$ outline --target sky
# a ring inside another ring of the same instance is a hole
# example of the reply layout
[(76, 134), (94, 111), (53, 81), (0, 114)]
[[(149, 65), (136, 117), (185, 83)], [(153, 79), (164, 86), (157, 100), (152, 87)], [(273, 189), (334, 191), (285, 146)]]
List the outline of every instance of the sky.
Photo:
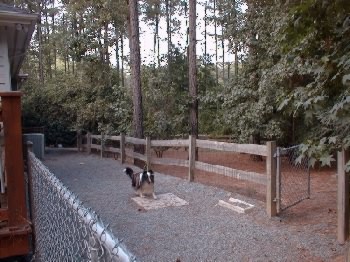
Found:
[[(140, 41), (141, 59), (143, 64), (148, 64), (153, 63), (154, 59), (153, 45), (154, 31), (154, 27), (144, 23), (142, 15), (139, 20), (140, 30)], [(197, 14), (197, 18), (196, 22), (197, 28), (196, 33), (197, 43), (196, 50), (197, 56), (203, 55), (204, 51), (204, 5), (203, 7), (204, 0), (197, 0), (197, 4), (196, 8)], [(212, 56), (212, 62), (215, 63), (215, 50), (214, 25), (207, 25), (207, 53)], [(186, 22), (187, 18), (179, 17), (181, 26), (179, 32), (172, 36), (172, 43), (181, 43), (183, 47), (186, 43)], [(160, 21), (160, 27), (159, 32), (161, 40), (160, 43), (160, 53), (165, 55), (167, 51), (166, 30), (166, 21), (164, 17)], [(228, 41), (225, 41), (225, 62), (233, 62), (234, 57), (232, 53), (228, 48)], [(222, 62), (222, 55), (221, 40), (218, 43), (218, 62)], [(128, 44), (128, 40), (124, 41), (124, 49), (128, 55), (129, 49)], [(115, 52), (112, 52), (111, 62), (115, 64)], [(221, 35), (221, 27), (217, 27), (217, 34)], [(210, 15), (208, 9), (208, 15)]]

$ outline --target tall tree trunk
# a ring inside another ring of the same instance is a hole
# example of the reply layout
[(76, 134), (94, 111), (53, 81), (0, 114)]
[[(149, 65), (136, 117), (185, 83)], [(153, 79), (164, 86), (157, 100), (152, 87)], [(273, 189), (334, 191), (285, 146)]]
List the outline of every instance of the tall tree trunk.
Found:
[(156, 22), (156, 28), (157, 44), (157, 60), (158, 68), (160, 68), (160, 44), (159, 29), (160, 11), (160, 6), (158, 3), (156, 9), (157, 7)]
[(196, 0), (189, 0), (189, 93), (191, 101), (190, 108), (190, 127), (192, 136), (198, 137), (198, 110), (197, 87), (197, 77), (196, 54)]
[(234, 67), (235, 77), (234, 75), (235, 79), (237, 79), (239, 71), (239, 67), (238, 54), (238, 47), (237, 47), (238, 45), (236, 41), (235, 46), (234, 52), (235, 62)]
[[(129, 0), (129, 31), (130, 58), (131, 80), (131, 85), (133, 92), (133, 132), (134, 137), (139, 138), (143, 138), (143, 119), (142, 102), (141, 79), (141, 74), (140, 67), (141, 63), (140, 50), (139, 34), (138, 5), (138, 0)], [(133, 147), (135, 152), (143, 154), (145, 150), (143, 145), (137, 145)], [(135, 158), (134, 164), (142, 168), (144, 162)]]
[[(54, 60), (54, 66), (55, 76), (57, 72), (57, 50), (56, 43), (55, 40), (53, 44)], [(56, 30), (55, 19), (55, 15), (56, 14), (52, 13), (52, 33), (55, 34)], [(53, 1), (52, 4), (53, 6), (51, 7), (55, 8), (55, 1)]]
[[(74, 13), (72, 24), (72, 37), (73, 39), (77, 39), (79, 36), (79, 34), (77, 24), (78, 24), (77, 17), (76, 13)], [(72, 57), (72, 73), (75, 74), (75, 59), (76, 57), (78, 62), (80, 59), (80, 54), (77, 53), (77, 49), (75, 47), (74, 53)]]
[(230, 82), (230, 78), (231, 76), (230, 72), (231, 68), (231, 63), (232, 62), (228, 61), (227, 70), (227, 81)]
[(157, 39), (158, 35), (157, 37), (158, 31), (158, 20), (157, 15), (156, 13), (155, 22), (154, 34), (153, 45), (153, 65), (154, 69), (156, 66), (157, 50)]
[(222, 69), (223, 83), (227, 82), (225, 80), (225, 52), (224, 37), (224, 31), (223, 33), (224, 29), (222, 25), (221, 27), (222, 33), (221, 39), (222, 55)]
[(166, 3), (166, 15), (167, 33), (167, 55), (168, 69), (170, 69), (169, 64), (170, 66), (171, 54), (171, 16), (170, 11), (171, 13), (170, 7), (171, 1), (167, 0), (166, 0), (165, 5)]
[(205, 7), (204, 24), (204, 50), (205, 66), (206, 68), (207, 62), (206, 64), (207, 48), (207, 0), (205, 3)]
[(103, 49), (102, 40), (102, 30), (100, 27), (98, 30), (98, 49), (101, 63), (104, 63), (105, 61), (104, 56), (105, 54)]
[(214, 28), (215, 44), (215, 66), (216, 80), (216, 84), (218, 84), (218, 78), (219, 80), (218, 71), (218, 44), (217, 29), (217, 25), (216, 8), (216, 0), (214, 0)]
[(123, 87), (125, 86), (124, 69), (124, 35), (125, 34), (121, 33), (121, 83)]
[(133, 91), (133, 125), (134, 137), (139, 138), (143, 138), (143, 119), (142, 102), (141, 81), (141, 77), (140, 66), (141, 62), (140, 55), (139, 32), (138, 7), (138, 0), (129, 0), (129, 13), (130, 17), (129, 22), (129, 28), (130, 36), (129, 34), (130, 52), (130, 58), (131, 80), (131, 84)]
[(104, 53), (104, 62), (109, 65), (110, 63), (109, 53), (108, 50), (109, 46), (108, 31), (108, 22), (105, 22), (104, 27), (104, 49), (103, 47)]
[[(50, 78), (51, 80), (52, 78), (52, 63), (51, 59), (50, 36), (50, 28), (48, 18), (48, 9), (46, 1), (44, 1), (45, 3), (45, 29), (46, 27), (45, 34), (45, 41), (46, 51), (45, 49), (47, 64), (47, 71)], [(48, 47), (50, 48), (47, 48)]]
[(120, 85), (120, 70), (119, 53), (119, 41), (120, 35), (119, 31), (117, 27), (117, 23), (115, 21), (114, 25), (115, 29), (115, 44), (116, 48), (115, 52), (116, 56), (116, 65), (117, 77), (118, 85)]
[[(63, 51), (62, 55), (63, 57), (64, 63), (65, 73), (67, 73), (67, 54), (68, 50), (65, 48)], [(63, 27), (64, 35), (66, 35), (66, 24), (65, 15), (63, 12), (62, 17), (62, 23)]]
[(44, 76), (43, 59), (43, 48), (42, 33), (42, 29), (41, 18), (40, 20), (37, 27), (38, 33), (39, 55), (39, 77), (40, 83), (43, 87), (44, 83)]
[[(236, 39), (234, 43), (234, 60), (235, 58), (234, 67), (234, 76), (236, 80), (238, 77), (238, 67), (239, 63), (238, 58), (238, 47), (237, 34), (237, 30), (235, 27), (234, 33), (235, 31), (235, 37)], [(236, 4), (236, 0), (233, 0), (234, 12), (234, 17), (235, 21), (238, 19), (237, 18), (237, 13)], [(236, 21), (235, 23), (236, 28), (237, 26), (237, 22)]]

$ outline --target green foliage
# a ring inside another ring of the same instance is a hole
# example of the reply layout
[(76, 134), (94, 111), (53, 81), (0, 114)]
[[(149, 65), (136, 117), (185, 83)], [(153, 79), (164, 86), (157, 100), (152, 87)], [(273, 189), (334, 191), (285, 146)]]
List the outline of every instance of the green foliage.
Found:
[(215, 72), (215, 66), (209, 61), (201, 61), (202, 63), (198, 69), (198, 76), (199, 96), (199, 133), (202, 134), (220, 135), (225, 134), (229, 131), (226, 126), (223, 120), (223, 107), (222, 107), (224, 99), (222, 94), (223, 90), (223, 86), (216, 84), (214, 72)]
[[(159, 139), (171, 137), (180, 134), (188, 133), (188, 93), (188, 78), (187, 74), (188, 70), (185, 58), (178, 50), (174, 50), (173, 54), (173, 58), (170, 65), (168, 66), (157, 68), (144, 66), (142, 71), (143, 79), (142, 87), (143, 87), (145, 123), (145, 132), (146, 134)], [(172, 74), (168, 74), (170, 70)]]
[(74, 135), (72, 139), (72, 132), (79, 130), (87, 130), (96, 133), (118, 134), (121, 132), (126, 132), (130, 127), (132, 107), (131, 106), (130, 95), (125, 88), (115, 84), (108, 85), (107, 75), (112, 74), (111, 70), (101, 65), (96, 65), (96, 62), (85, 62), (79, 65), (79, 69), (76, 75), (60, 72), (56, 72), (56, 76), (44, 86), (38, 87), (38, 83), (31, 79), (22, 89), (25, 94), (23, 98), (23, 113), (25, 126), (45, 126), (46, 134), (46, 143), (51, 144), (63, 143), (71, 145), (74, 141)]
[[(293, 83), (289, 86), (284, 86), (284, 93), (281, 97), (279, 110), (303, 117), (304, 123), (308, 128), (302, 137), (308, 148), (307, 152), (314, 160), (319, 159), (323, 165), (329, 165), (333, 161), (332, 154), (335, 150), (349, 147), (349, 115), (350, 111), (349, 84), (348, 79), (350, 67), (350, 47), (349, 43), (350, 37), (350, 6), (344, 1), (306, 1), (305, 3), (297, 5), (290, 9), (280, 30), (282, 47), (280, 51), (282, 57), (278, 64), (284, 70), (281, 79), (289, 79)], [(304, 30), (299, 30), (301, 26)]]
[[(70, 97), (66, 85), (56, 85), (56, 83), (48, 83), (47, 87), (38, 88), (39, 84), (32, 79), (23, 87), (22, 91), (24, 92), (23, 101), (23, 111), (24, 127), (30, 127), (45, 126), (45, 139), (47, 144), (52, 144), (56, 145), (59, 143), (67, 145), (72, 145), (74, 142), (74, 135), (71, 123), (73, 119), (73, 115), (62, 109), (62, 102), (66, 101)], [(74, 84), (73, 79), (70, 83)]]
[(277, 73), (271, 71), (275, 69), (272, 47), (274, 43), (274, 24), (276, 11), (274, 10), (274, 6), (258, 2), (250, 6), (245, 15), (245, 22), (239, 30), (239, 35), (234, 37), (239, 41), (245, 39), (244, 46), (248, 47), (246, 56), (243, 62), (243, 68), (240, 75), (233, 80), (223, 91), (224, 102), (223, 103), (223, 113), (225, 124), (230, 127), (236, 140), (240, 142), (247, 143), (251, 137), (258, 137), (268, 140), (278, 140), (279, 144), (286, 144), (290, 126), (289, 119), (277, 113), (277, 99), (281, 94), (281, 90), (275, 83), (279, 81)]
[[(279, 145), (302, 144), (302, 153), (310, 157), (313, 164), (319, 159), (323, 165), (329, 165), (333, 160), (334, 151), (350, 147), (350, 6), (345, 0), (329, 1), (308, 0), (304, 1), (246, 1), (247, 11), (242, 11), (243, 1), (232, 1), (216, 0), (216, 14), (212, 13), (213, 1), (207, 1), (208, 23), (223, 26), (223, 31), (219, 38), (227, 39), (232, 52), (235, 46), (240, 53), (239, 73), (229, 82), (215, 82), (216, 65), (210, 62), (208, 55), (198, 61), (199, 132), (209, 134), (231, 134), (239, 142), (248, 142), (251, 136), (269, 140), (277, 140)], [(37, 34), (24, 69), (32, 76), (24, 89), (24, 120), (26, 125), (47, 126), (49, 143), (57, 143), (57, 138), (65, 133), (80, 129), (87, 129), (93, 132), (118, 133), (130, 131), (132, 108), (130, 89), (120, 86), (118, 72), (111, 68), (105, 56), (106, 48), (112, 46), (118, 34), (126, 34), (127, 1), (100, 0), (96, 1), (64, 1), (60, 7), (51, 7), (51, 2), (29, 3), (31, 10), (39, 10), (43, 18), (43, 39), (39, 43)], [(160, 65), (154, 61), (154, 66), (142, 66), (143, 106), (146, 134), (156, 138), (165, 138), (189, 132), (188, 113), (189, 108), (188, 85), (188, 70), (185, 37), (183, 43), (169, 43), (169, 53), (159, 58)], [(141, 7), (144, 21), (155, 29), (154, 48), (161, 41), (156, 23), (167, 15), (164, 1), (153, 0), (144, 2)], [(179, 29), (176, 14), (187, 16), (187, 5), (185, 1), (169, 1), (172, 14), (168, 13), (172, 34)], [(57, 16), (55, 29), (45, 18), (45, 14)], [(53, 49), (57, 49), (57, 69), (52, 73)], [(41, 65), (44, 69), (44, 81), (39, 81)], [(40, 53), (45, 58), (40, 60)], [(28, 5), (24, 2), (17, 5)]]

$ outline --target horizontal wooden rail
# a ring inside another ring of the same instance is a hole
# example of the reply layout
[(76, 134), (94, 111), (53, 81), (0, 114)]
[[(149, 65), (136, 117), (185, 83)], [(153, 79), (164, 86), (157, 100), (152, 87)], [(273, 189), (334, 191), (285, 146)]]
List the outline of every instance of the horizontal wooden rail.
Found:
[(188, 167), (189, 166), (189, 162), (190, 161), (181, 159), (165, 158), (151, 158), (151, 164), (167, 165), (176, 166)]
[(143, 161), (146, 161), (146, 156), (142, 154), (131, 151), (126, 151), (125, 154), (126, 152), (126, 156), (133, 158), (135, 158), (139, 159)]
[(199, 170), (216, 173), (219, 174), (233, 178), (240, 180), (244, 180), (252, 182), (263, 185), (267, 185), (267, 179), (266, 175), (258, 173), (248, 171), (238, 170), (223, 166), (209, 164), (207, 163), (196, 161), (195, 164), (195, 168)]
[(120, 141), (121, 140), (121, 136), (105, 136), (105, 140)]
[(91, 148), (94, 149), (102, 150), (101, 149), (101, 145), (93, 144), (91, 144)]
[(154, 147), (160, 146), (169, 147), (187, 147), (189, 146), (189, 142), (188, 139), (180, 139), (176, 140), (151, 140), (151, 146)]
[(145, 139), (142, 139), (130, 137), (125, 137), (125, 141), (126, 143), (130, 143), (136, 145), (145, 145), (146, 143)]
[(109, 146), (105, 146), (104, 148), (104, 152), (120, 153), (121, 153), (121, 150), (117, 148)]
[(203, 148), (216, 150), (223, 151), (231, 152), (244, 153), (256, 155), (265, 156), (267, 155), (267, 148), (265, 145), (247, 144), (239, 144), (222, 142), (203, 140), (196, 139), (196, 146), (199, 148)]

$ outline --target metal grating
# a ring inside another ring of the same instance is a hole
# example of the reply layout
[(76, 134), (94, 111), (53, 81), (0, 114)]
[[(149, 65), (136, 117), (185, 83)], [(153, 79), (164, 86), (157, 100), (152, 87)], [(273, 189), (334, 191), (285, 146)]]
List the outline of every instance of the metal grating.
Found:
[(310, 198), (310, 182), (309, 161), (307, 157), (303, 157), (299, 162), (298, 158), (300, 154), (300, 146), (294, 146), (289, 148), (277, 148), (277, 205), (278, 211), (282, 211), (297, 204), (306, 199)]

